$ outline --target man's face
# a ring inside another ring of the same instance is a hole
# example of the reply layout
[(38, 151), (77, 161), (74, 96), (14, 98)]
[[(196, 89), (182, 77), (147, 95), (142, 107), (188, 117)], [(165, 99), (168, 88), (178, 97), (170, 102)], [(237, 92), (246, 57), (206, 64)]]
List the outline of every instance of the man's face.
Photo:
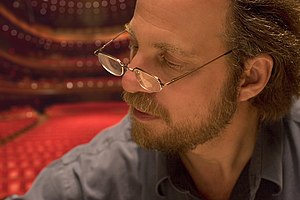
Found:
[[(123, 99), (131, 105), (132, 133), (134, 140), (139, 144), (147, 148), (170, 152), (181, 152), (191, 149), (216, 137), (221, 130), (229, 123), (237, 107), (236, 99), (237, 95), (236, 82), (229, 73), (225, 58), (223, 57), (194, 73), (166, 87), (160, 93), (152, 93), (141, 88), (138, 84), (134, 73), (128, 71), (123, 77), (122, 81), (125, 92)], [(218, 0), (189, 0), (185, 1), (177, 0), (167, 0), (163, 1), (157, 0), (138, 0), (134, 16), (129, 25), (129, 31), (132, 35), (133, 55), (130, 65), (131, 68), (139, 67), (148, 72), (157, 76), (165, 83), (175, 77), (181, 75), (228, 51), (222, 41), (225, 29), (224, 25), (227, 7), (225, 2)]]

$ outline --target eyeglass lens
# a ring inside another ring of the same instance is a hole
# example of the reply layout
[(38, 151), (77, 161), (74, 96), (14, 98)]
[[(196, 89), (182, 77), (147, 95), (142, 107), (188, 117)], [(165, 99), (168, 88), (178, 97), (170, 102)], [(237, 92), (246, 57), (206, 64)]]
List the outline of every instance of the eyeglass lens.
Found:
[(98, 59), (99, 61), (106, 70), (112, 74), (116, 76), (122, 76), (124, 72), (124, 69), (118, 61), (118, 60), (113, 59), (106, 55), (101, 53), (98, 54)]
[[(150, 91), (157, 92), (161, 90), (161, 86), (159, 82), (156, 78), (149, 74), (137, 68), (132, 70), (135, 74), (138, 82), (143, 88)], [(101, 53), (98, 53), (98, 57), (99, 61), (104, 68), (110, 73), (116, 76), (122, 76), (124, 73), (125, 69), (117, 59)]]
[(161, 86), (159, 82), (156, 78), (149, 74), (138, 69), (136, 69), (135, 72), (137, 79), (140, 85), (145, 89), (150, 91), (157, 92), (161, 90)]

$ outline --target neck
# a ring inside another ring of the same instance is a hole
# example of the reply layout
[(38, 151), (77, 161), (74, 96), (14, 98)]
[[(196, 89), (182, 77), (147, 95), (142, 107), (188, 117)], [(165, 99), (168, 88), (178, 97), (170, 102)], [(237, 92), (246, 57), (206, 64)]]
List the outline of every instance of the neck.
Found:
[(249, 104), (245, 103), (240, 105), (231, 122), (222, 132), (220, 132), (218, 137), (204, 144), (198, 145), (195, 149), (180, 155), (181, 159), (194, 181), (199, 193), (208, 199), (215, 200), (222, 200), (229, 199), (232, 190), (236, 182), (245, 166), (250, 159), (252, 155), (255, 145), (257, 129), (259, 121), (257, 113), (253, 107)]

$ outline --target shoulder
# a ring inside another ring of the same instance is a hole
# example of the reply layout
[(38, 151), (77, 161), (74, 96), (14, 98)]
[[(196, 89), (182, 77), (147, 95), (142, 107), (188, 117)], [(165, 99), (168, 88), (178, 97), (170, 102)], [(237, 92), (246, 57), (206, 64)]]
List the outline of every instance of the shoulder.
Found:
[(104, 156), (106, 153), (112, 156), (123, 149), (133, 148), (134, 150), (138, 146), (132, 141), (130, 133), (131, 128), (130, 121), (127, 115), (121, 122), (115, 125), (104, 130), (95, 136), (90, 142), (86, 144), (80, 145), (73, 149), (62, 157), (62, 162), (67, 165), (79, 159), (79, 157), (91, 157)]
[[(140, 156), (146, 156), (146, 151), (142, 149), (132, 140), (131, 135), (131, 126), (130, 121), (127, 115), (120, 123), (101, 132), (90, 142), (86, 144), (76, 147), (61, 158), (61, 163), (67, 168), (75, 168), (76, 173), (82, 173), (86, 174), (95, 173), (101, 173), (103, 170), (108, 176), (111, 171), (115, 174), (119, 172), (123, 172), (126, 167), (128, 170), (136, 165), (140, 158)], [(80, 171), (76, 171), (77, 168), (80, 168)], [(93, 170), (89, 169), (93, 167)]]
[[(61, 164), (65, 172), (69, 174), (69, 177), (74, 177), (80, 184), (80, 188), (86, 196), (94, 194), (101, 199), (139, 199), (142, 184), (140, 183), (144, 180), (150, 181), (151, 186), (153, 183), (151, 175), (153, 175), (155, 168), (155, 152), (141, 148), (131, 139), (131, 125), (128, 115), (118, 124), (105, 130), (98, 135), (89, 143), (74, 149), (64, 156), (61, 160)], [(68, 186), (72, 187), (72, 181), (70, 181)], [(111, 191), (114, 191), (112, 195)]]
[[(141, 174), (146, 174), (141, 169), (141, 162), (145, 160), (154, 165), (154, 152), (145, 150), (139, 147), (131, 138), (130, 133), (131, 127), (129, 119), (127, 115), (120, 123), (101, 132), (89, 143), (76, 147), (66, 154), (60, 159), (55, 161), (45, 169), (38, 177), (33, 186), (24, 199), (57, 199), (70, 198), (77, 199), (81, 199), (82, 195), (87, 196), (96, 195), (98, 199), (122, 199), (121, 196), (125, 194), (131, 195), (135, 195), (139, 194), (140, 180)], [(39, 198), (43, 196), (48, 198)], [(111, 191), (115, 191), (112, 195)], [(150, 166), (151, 169), (155, 166)]]

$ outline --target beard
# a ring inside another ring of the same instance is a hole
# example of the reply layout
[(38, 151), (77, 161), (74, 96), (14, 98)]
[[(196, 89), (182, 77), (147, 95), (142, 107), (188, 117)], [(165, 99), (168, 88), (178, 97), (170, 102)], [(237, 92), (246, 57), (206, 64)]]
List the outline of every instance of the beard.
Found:
[[(183, 153), (196, 148), (199, 144), (203, 144), (219, 136), (219, 134), (230, 122), (237, 108), (237, 97), (238, 91), (236, 85), (237, 85), (235, 80), (229, 78), (221, 90), (219, 98), (209, 104), (208, 115), (204, 121), (202, 113), (197, 113), (193, 119), (182, 119), (181, 122), (173, 122), (167, 109), (158, 103), (155, 99), (155, 95), (146, 93), (133, 93), (123, 92), (123, 100), (130, 105), (130, 114), (132, 125), (131, 134), (133, 139), (138, 145), (147, 149), (156, 150), (171, 154)], [(165, 126), (157, 128), (148, 124), (141, 123), (134, 118), (132, 112), (134, 107), (142, 111), (158, 117), (164, 122)]]

